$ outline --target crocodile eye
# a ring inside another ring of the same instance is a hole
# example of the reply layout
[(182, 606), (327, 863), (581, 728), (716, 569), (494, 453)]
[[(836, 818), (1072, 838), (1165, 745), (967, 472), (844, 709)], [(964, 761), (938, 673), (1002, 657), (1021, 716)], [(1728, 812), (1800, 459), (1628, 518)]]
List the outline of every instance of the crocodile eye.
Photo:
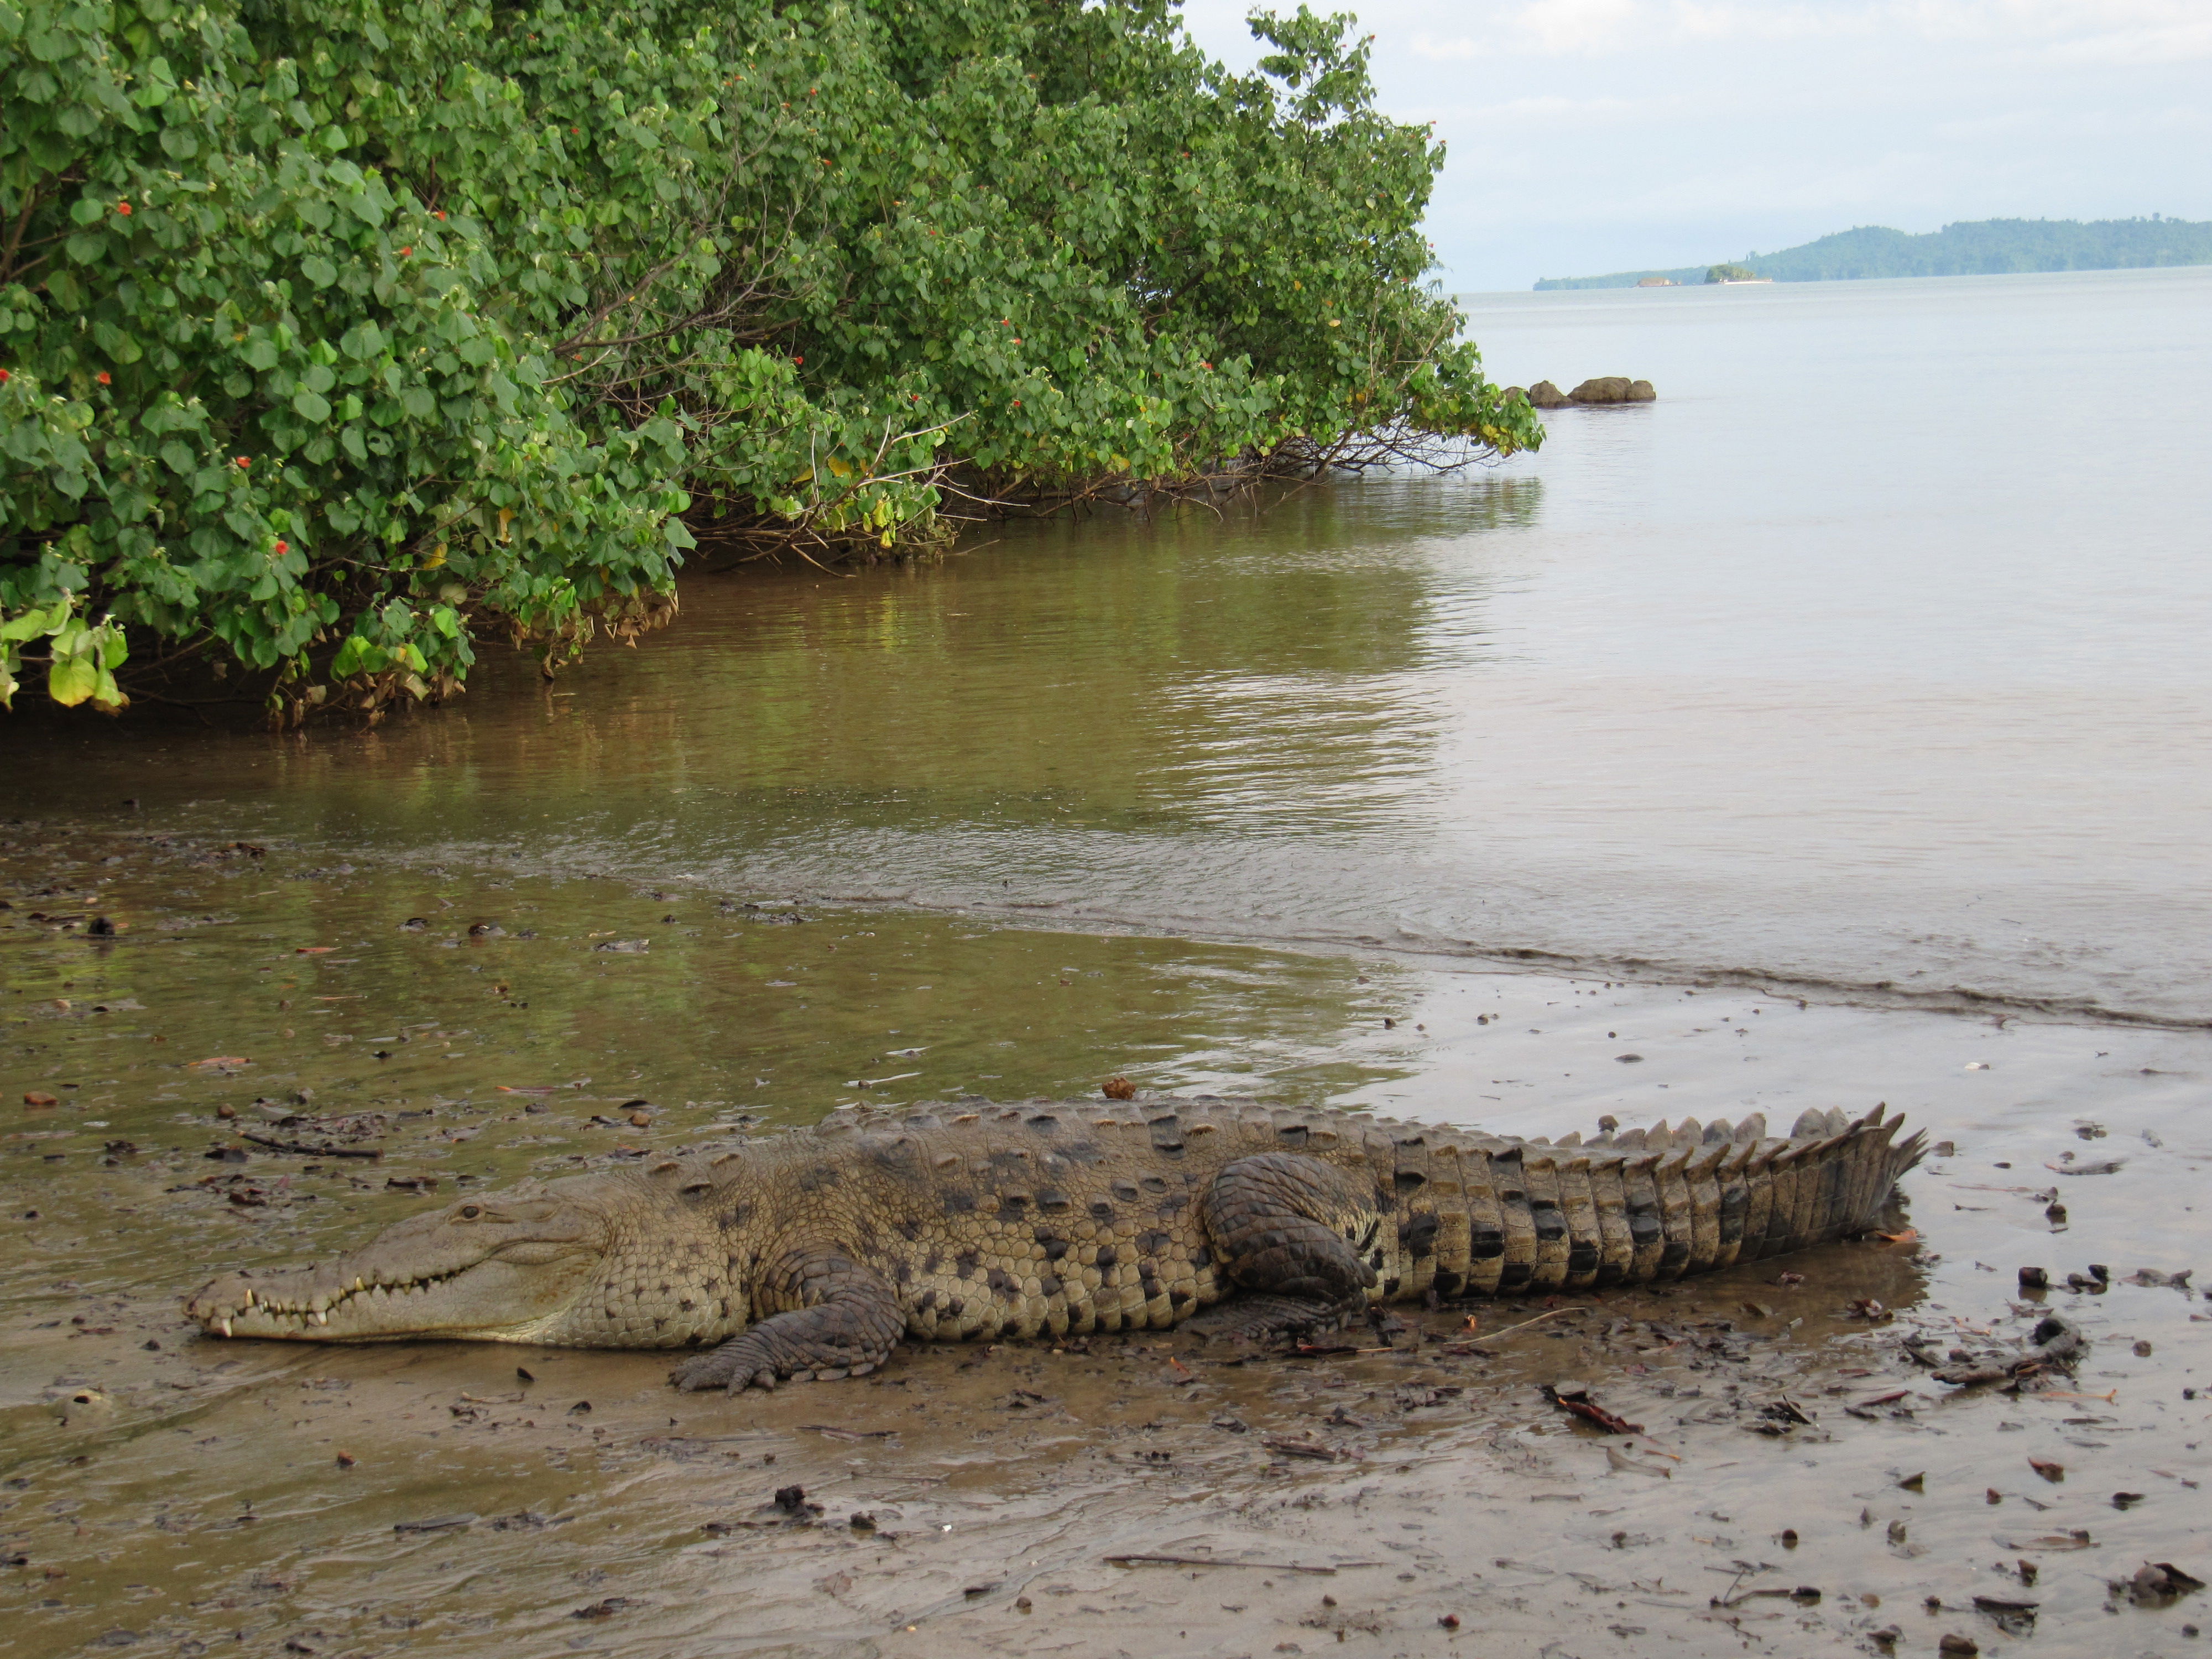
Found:
[(462, 1219), (474, 1219), (478, 1218), (482, 1212), (479, 1207), (474, 1205), (463, 1206), (459, 1213)]

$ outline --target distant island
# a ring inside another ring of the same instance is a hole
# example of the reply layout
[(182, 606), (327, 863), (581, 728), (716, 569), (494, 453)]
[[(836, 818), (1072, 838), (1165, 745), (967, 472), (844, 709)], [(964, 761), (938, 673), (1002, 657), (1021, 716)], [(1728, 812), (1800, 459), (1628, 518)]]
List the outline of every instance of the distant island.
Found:
[(1751, 253), (1727, 264), (1627, 271), (1582, 278), (1546, 278), (1534, 284), (1537, 291), (1706, 283), (1713, 272), (1728, 272), (1727, 280), (1765, 279), (1799, 282), (2212, 264), (2212, 222), (2153, 217), (2104, 222), (1994, 220), (1950, 224), (1936, 232), (1915, 235), (1883, 227), (1862, 227), (1767, 255)]

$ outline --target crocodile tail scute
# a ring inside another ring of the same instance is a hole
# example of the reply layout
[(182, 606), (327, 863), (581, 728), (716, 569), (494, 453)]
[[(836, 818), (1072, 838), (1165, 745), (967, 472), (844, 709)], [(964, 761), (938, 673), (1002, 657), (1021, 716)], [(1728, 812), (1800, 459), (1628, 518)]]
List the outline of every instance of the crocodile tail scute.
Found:
[(1759, 1260), (1862, 1231), (1876, 1223), (1895, 1182), (1923, 1157), (1923, 1138), (1897, 1139), (1903, 1120), (1881, 1106), (1856, 1120), (1832, 1109), (1802, 1114), (1786, 1139), (1770, 1134), (1763, 1115), (1701, 1124), (1694, 1120), (1553, 1140), (1379, 1122), (1398, 1198), (1401, 1244), (1419, 1243), (1388, 1295), (1521, 1295), (1653, 1283)]
[(1606, 1135), (1582, 1145), (1530, 1143), (1491, 1153), (1490, 1168), (1522, 1177), (1498, 1182), (1509, 1268), (1484, 1288), (1526, 1292), (1654, 1282), (1786, 1253), (1862, 1231), (1875, 1224), (1896, 1181), (1924, 1155), (1923, 1135), (1896, 1140), (1903, 1120), (1881, 1106), (1855, 1121), (1840, 1111), (1808, 1111), (1785, 1139), (1768, 1136), (1762, 1117), (1700, 1125), (1694, 1120)]
[(1863, 1117), (1852, 1121), (1838, 1111), (1809, 1112), (1800, 1118), (1788, 1143), (1778, 1148), (1765, 1167), (1772, 1188), (1768, 1197), (1769, 1222), (1757, 1251), (1747, 1248), (1743, 1259), (1783, 1254), (1865, 1231), (1877, 1220), (1896, 1181), (1922, 1158), (1924, 1139), (1917, 1133), (1901, 1144), (1894, 1139), (1903, 1119), (1879, 1105)]

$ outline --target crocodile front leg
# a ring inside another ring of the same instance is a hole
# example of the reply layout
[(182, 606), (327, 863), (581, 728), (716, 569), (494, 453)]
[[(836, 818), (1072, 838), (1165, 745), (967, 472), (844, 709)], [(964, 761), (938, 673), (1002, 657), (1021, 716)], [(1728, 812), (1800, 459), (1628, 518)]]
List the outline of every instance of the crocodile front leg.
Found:
[(1377, 1261), (1370, 1261), (1383, 1223), (1380, 1211), (1350, 1177), (1319, 1158), (1264, 1152), (1226, 1164), (1206, 1188), (1200, 1214), (1224, 1276), (1245, 1291), (1259, 1293), (1264, 1306), (1251, 1310), (1256, 1318), (1242, 1322), (1225, 1310), (1223, 1322), (1250, 1335), (1264, 1329), (1273, 1334), (1336, 1324), (1364, 1314), (1368, 1291), (1378, 1283)]
[(855, 1262), (840, 1249), (792, 1250), (770, 1267), (755, 1298), (756, 1307), (781, 1308), (710, 1352), (696, 1357), (671, 1374), (672, 1383), (687, 1392), (721, 1387), (734, 1395), (750, 1384), (771, 1389), (779, 1379), (830, 1380), (868, 1373), (887, 1359), (905, 1331), (905, 1316), (888, 1280), (872, 1268)]

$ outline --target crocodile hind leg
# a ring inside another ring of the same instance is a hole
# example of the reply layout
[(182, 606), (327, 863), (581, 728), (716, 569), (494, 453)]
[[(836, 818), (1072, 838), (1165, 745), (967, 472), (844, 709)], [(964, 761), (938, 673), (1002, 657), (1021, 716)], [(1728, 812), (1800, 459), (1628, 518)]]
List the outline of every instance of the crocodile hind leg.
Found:
[(715, 1349), (693, 1358), (671, 1374), (672, 1383), (687, 1392), (722, 1387), (733, 1395), (751, 1384), (771, 1389), (779, 1379), (828, 1380), (866, 1373), (887, 1359), (905, 1331), (905, 1316), (888, 1280), (837, 1250), (790, 1251), (769, 1269), (755, 1300), (756, 1307), (781, 1308)]
[(1282, 1153), (1263, 1153), (1230, 1163), (1213, 1178), (1200, 1204), (1200, 1215), (1222, 1276), (1254, 1297), (1206, 1320), (1209, 1334), (1278, 1337), (1337, 1326), (1365, 1314), (1368, 1291), (1378, 1282), (1377, 1262), (1368, 1259), (1383, 1227), (1381, 1212), (1349, 1176), (1319, 1159)]

